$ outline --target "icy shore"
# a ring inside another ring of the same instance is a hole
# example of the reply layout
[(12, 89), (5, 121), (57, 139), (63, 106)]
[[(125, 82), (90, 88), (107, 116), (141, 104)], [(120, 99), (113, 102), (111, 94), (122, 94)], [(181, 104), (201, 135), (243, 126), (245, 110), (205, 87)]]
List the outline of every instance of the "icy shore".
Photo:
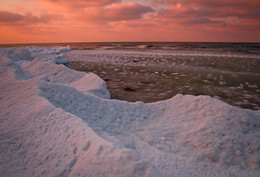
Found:
[(32, 47), (24, 48), (0, 48), (0, 176), (116, 176), (120, 177), (125, 176), (188, 176), (257, 176), (260, 172), (260, 111), (241, 109), (229, 105), (219, 100), (206, 96), (188, 96), (178, 95), (168, 100), (146, 104), (141, 102), (131, 103), (123, 101), (109, 99), (110, 95), (106, 87), (106, 83), (95, 74), (79, 72), (57, 64), (67, 62), (62, 52), (69, 51), (70, 47), (56, 47), (50, 48)]

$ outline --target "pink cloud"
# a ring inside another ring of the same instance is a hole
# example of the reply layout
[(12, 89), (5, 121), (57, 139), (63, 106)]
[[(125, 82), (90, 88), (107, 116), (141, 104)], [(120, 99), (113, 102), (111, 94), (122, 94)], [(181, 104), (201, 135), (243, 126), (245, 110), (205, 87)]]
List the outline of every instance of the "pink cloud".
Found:
[[(170, 9), (180, 3), (185, 10), (189, 13), (189, 15), (205, 15), (226, 16), (247, 16), (259, 18), (260, 14), (256, 12), (259, 12), (260, 2), (259, 0), (249, 0), (251, 1), (243, 0), (209, 0), (211, 1), (203, 0), (195, 0), (197, 1), (191, 0), (177, 0), (179, 1), (173, 0), (164, 0), (164, 2), (168, 4), (170, 8)], [(205, 13), (201, 14), (201, 12)]]
[(14, 22), (21, 21), (24, 17), (24, 16), (19, 14), (6, 11), (0, 11), (0, 22)]
[(53, 40), (62, 41), (108, 41), (113, 40), (117, 41), (128, 40), (143, 41), (141, 40), (163, 41), (167, 40), (176, 41), (240, 41), (238, 39), (252, 41), (260, 41), (260, 1), (258, 0), (164, 0), (156, 0), (146, 1), (142, 0), (137, 3), (120, 0), (27, 0), (17, 4), (16, 8), (6, 6), (1, 4), (0, 17), (0, 41), (5, 38), (7, 42), (11, 37), (15, 41), (19, 35), (24, 37), (19, 40), (28, 40), (32, 41), (43, 40), (50, 42)]
[(120, 0), (40, 0), (40, 2), (47, 4), (51, 6), (55, 6), (59, 8), (64, 8), (68, 10), (78, 10), (87, 7), (100, 7), (115, 3), (119, 3), (122, 1)]
[(32, 13), (28, 13), (24, 15), (23, 14), (15, 13), (7, 11), (0, 11), (0, 25), (25, 25), (41, 23), (47, 23), (56, 19), (61, 19), (62, 17), (61, 15), (47, 14), (42, 14), (38, 16), (33, 15)]
[(53, 3), (62, 4), (68, 4), (72, 5), (75, 4), (86, 6), (90, 6), (94, 5), (97, 6), (106, 5), (118, 2), (121, 2), (121, 0), (40, 0), (43, 1), (48, 1)]
[[(245, 24), (245, 21), (253, 19), (258, 19), (258, 21), (260, 17), (259, 12), (260, 5), (260, 1), (252, 0), (253, 1), (239, 0), (213, 0), (209, 1), (203, 0), (195, 0), (197, 1), (187, 0), (180, 1), (172, 0), (164, 0), (162, 1), (170, 6), (167, 8), (162, 8), (158, 13), (158, 18), (163, 19), (167, 19), (171, 20), (176, 21), (180, 24), (191, 25), (208, 24), (206, 25), (214, 24), (233, 25), (234, 23), (238, 24), (241, 23), (241, 25)], [(232, 21), (233, 18), (236, 21)]]
[(111, 5), (100, 8), (89, 8), (85, 10), (85, 12), (83, 19), (89, 21), (103, 21), (107, 22), (112, 21), (130, 20), (137, 19), (141, 19), (143, 16), (145, 14), (150, 13), (155, 11), (150, 7), (142, 5), (135, 3), (117, 3)]

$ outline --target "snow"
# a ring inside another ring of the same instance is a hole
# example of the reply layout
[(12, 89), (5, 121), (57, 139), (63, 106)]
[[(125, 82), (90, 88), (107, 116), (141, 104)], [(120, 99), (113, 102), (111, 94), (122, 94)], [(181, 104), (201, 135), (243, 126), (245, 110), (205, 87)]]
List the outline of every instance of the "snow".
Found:
[(111, 100), (105, 82), (93, 73), (85, 73), (72, 70), (62, 65), (57, 65), (59, 59), (66, 60), (62, 52), (70, 51), (70, 47), (55, 47), (51, 48), (35, 47), (28, 47), (24, 48), (0, 48), (0, 160), (0, 172), (1, 176), (122, 176), (212, 176), (258, 176), (260, 169), (260, 111), (247, 110), (231, 106), (219, 100), (206, 96), (200, 96), (178, 95), (168, 100), (147, 104), (140, 102), (133, 103), (117, 100)]

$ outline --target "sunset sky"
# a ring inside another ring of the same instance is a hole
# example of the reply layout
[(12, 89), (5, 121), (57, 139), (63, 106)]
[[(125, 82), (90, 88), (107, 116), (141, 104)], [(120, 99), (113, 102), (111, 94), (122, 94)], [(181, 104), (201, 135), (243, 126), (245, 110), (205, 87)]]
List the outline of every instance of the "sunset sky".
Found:
[(215, 42), (226, 42), (230, 41), (237, 42), (260, 42), (260, 0), (0, 0), (0, 43), (34, 43), (57, 42), (91, 42), (114, 41), (182, 41)]

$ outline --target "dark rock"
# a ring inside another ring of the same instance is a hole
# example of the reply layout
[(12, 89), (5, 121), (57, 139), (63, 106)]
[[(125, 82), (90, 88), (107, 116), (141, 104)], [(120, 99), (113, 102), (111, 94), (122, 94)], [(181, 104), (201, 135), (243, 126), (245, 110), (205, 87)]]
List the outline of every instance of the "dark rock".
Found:
[(129, 87), (124, 88), (125, 91), (128, 91), (135, 92), (136, 90)]

